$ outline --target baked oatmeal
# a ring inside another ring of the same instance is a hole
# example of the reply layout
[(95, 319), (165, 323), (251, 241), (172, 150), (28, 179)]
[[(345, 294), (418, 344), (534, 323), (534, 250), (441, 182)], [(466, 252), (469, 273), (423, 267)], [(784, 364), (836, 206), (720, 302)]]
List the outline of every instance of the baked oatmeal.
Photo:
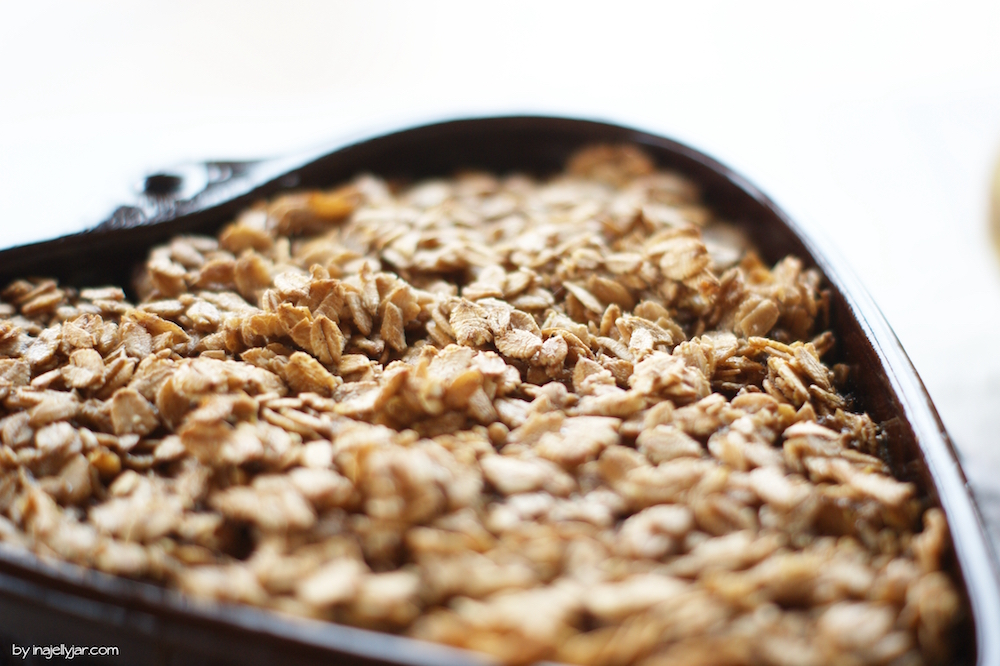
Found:
[(697, 187), (682, 176), (661, 171), (634, 146), (593, 146), (572, 156), (564, 173), (547, 179), (473, 172), (406, 185), (364, 175), (337, 189), (284, 194), (245, 210), (216, 237), (183, 236), (153, 250), (129, 294), (120, 285), (76, 290), (45, 279), (20, 279), (4, 289), (0, 311), (0, 541), (49, 557), (209, 598), (401, 634), (489, 653), (512, 665), (548, 660), (585, 664), (937, 664), (949, 661), (951, 630), (964, 611), (955, 582), (941, 569), (949, 538), (944, 516), (912, 483), (893, 478), (876, 423), (851, 403), (847, 367), (825, 361), (834, 346), (822, 276), (794, 256), (766, 266), (739, 232), (702, 204)]

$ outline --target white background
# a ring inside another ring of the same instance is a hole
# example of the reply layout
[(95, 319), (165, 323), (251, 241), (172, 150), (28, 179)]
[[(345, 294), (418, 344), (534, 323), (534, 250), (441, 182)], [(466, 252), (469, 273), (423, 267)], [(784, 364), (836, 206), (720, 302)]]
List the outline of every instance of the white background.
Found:
[(145, 174), (177, 162), (276, 155), (428, 120), (493, 113), (540, 112), (611, 120), (671, 136), (701, 149), (740, 171), (849, 260), (882, 308), (920, 372), (957, 446), (996, 534), (1000, 534), (1000, 267), (988, 235), (990, 186), (1000, 144), (1000, 7), (994, 3), (871, 3), (725, 2), (647, 3), (289, 2), (162, 2), (0, 3), (0, 247), (82, 229), (103, 219)]

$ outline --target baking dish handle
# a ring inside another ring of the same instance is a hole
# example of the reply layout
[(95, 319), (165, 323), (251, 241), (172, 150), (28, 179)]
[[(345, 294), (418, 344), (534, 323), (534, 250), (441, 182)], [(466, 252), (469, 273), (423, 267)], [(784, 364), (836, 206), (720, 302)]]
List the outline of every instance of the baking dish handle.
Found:
[(233, 195), (238, 190), (249, 189), (258, 182), (257, 174), (272, 160), (254, 160), (250, 161), (217, 161), (184, 163), (149, 174), (136, 187), (137, 194), (135, 202), (121, 205), (108, 218), (93, 229), (102, 231), (135, 227), (167, 220), (196, 208), (203, 208), (211, 201), (220, 200)]

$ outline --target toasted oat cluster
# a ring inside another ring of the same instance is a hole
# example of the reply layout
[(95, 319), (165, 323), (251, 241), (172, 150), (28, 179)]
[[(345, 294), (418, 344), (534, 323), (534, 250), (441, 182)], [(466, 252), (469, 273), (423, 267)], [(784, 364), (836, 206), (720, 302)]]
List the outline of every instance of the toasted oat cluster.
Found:
[(401, 187), (366, 175), (339, 189), (283, 195), (244, 212), (216, 238), (180, 237), (152, 252), (135, 287), (135, 306), (118, 286), (74, 291), (49, 280), (19, 280), (3, 290), (0, 314), (0, 541), (105, 572), (158, 582), (197, 596), (248, 604), (485, 651), (512, 665), (544, 659), (583, 664), (890, 664), (901, 666), (947, 662), (962, 605), (954, 583), (940, 568), (948, 537), (944, 516), (880, 459), (877, 427), (845, 399), (846, 368), (822, 361), (832, 346), (820, 276), (791, 256), (768, 268), (734, 228), (716, 219), (684, 177), (660, 171), (635, 147), (597, 146), (580, 152), (551, 180), (472, 173)]

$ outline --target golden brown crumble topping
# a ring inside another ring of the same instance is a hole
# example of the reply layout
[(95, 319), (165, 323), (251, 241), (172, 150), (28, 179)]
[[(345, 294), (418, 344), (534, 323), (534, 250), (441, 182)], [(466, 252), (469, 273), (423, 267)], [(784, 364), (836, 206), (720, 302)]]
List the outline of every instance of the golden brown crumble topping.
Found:
[(0, 318), (0, 541), (105, 572), (154, 581), (196, 595), (393, 632), (488, 652), (511, 664), (545, 659), (585, 664), (925, 664), (946, 662), (961, 599), (940, 564), (949, 539), (945, 518), (877, 456), (876, 426), (841, 394), (847, 370), (822, 361), (833, 345), (820, 275), (793, 256), (766, 267), (738, 232), (700, 203), (697, 187), (679, 175), (658, 171), (646, 155), (628, 146), (595, 146), (572, 156), (566, 172), (546, 181), (473, 172), (396, 189), (368, 175), (337, 189), (283, 195), (245, 211), (216, 237), (180, 237), (153, 251), (137, 281), (135, 306), (118, 286), (76, 291), (47, 280), (18, 280), (3, 290)]

